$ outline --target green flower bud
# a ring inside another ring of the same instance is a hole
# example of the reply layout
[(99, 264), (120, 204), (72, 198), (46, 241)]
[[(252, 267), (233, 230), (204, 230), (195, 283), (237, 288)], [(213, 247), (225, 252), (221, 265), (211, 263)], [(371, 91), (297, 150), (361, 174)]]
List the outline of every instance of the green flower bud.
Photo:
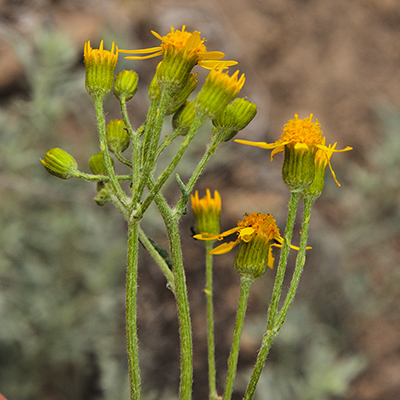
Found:
[(216, 118), (212, 120), (212, 124), (219, 130), (228, 130), (236, 128), (237, 125), (236, 114), (231, 104), (228, 104), (222, 113)]
[(107, 187), (104, 187), (99, 190), (97, 194), (94, 198), (95, 202), (100, 206), (104, 206), (105, 203), (109, 201), (110, 201), (110, 197), (109, 192), (107, 189)]
[(62, 179), (69, 179), (76, 175), (78, 171), (78, 166), (76, 161), (70, 154), (59, 148), (53, 148), (48, 150), (43, 159), (40, 160), (44, 167), (49, 173)]
[[(96, 175), (106, 175), (107, 177), (107, 173), (104, 161), (103, 153), (96, 153), (91, 156), (89, 160), (89, 167), (92, 173)], [(114, 165), (114, 160), (111, 158), (112, 165)]]
[(129, 145), (130, 141), (129, 135), (126, 129), (124, 121), (116, 119), (111, 121), (107, 124), (106, 131), (106, 135), (109, 149), (114, 153), (121, 153), (126, 150)]
[(216, 129), (216, 132), (223, 134), (223, 140), (226, 142), (232, 139), (239, 131), (243, 129), (249, 124), (256, 114), (257, 110), (256, 105), (246, 100), (241, 98), (237, 98), (230, 104), (226, 107), (222, 113), (216, 118), (211, 121)]
[(131, 70), (122, 70), (115, 78), (114, 87), (113, 92), (116, 98), (120, 101), (129, 101), (134, 95), (137, 91), (138, 85), (138, 77), (137, 73)]
[(255, 116), (257, 112), (257, 106), (253, 103), (242, 98), (238, 98), (233, 101), (231, 105), (235, 113), (236, 119), (236, 125), (230, 136), (225, 137), (225, 141), (231, 140), (237, 133), (237, 132), (242, 130), (252, 121)]
[(176, 131), (177, 129), (181, 130), (181, 134), (183, 135), (187, 134), (190, 128), (194, 121), (195, 117), (195, 112), (194, 110), (195, 104), (193, 101), (189, 101), (182, 107), (181, 107), (179, 111), (174, 114), (172, 122), (173, 127)]
[(196, 78), (198, 74), (189, 74), (189, 77), (184, 88), (180, 91), (174, 94), (171, 98), (166, 111), (166, 115), (171, 115), (178, 111), (185, 103), (190, 95), (195, 89), (197, 85), (197, 81)]

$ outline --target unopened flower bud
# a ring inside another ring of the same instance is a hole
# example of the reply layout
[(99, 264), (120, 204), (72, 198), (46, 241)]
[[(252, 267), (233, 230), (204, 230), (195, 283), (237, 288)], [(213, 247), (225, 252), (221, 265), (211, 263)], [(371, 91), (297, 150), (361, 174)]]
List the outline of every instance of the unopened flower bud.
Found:
[[(98, 175), (107, 175), (107, 172), (106, 167), (104, 161), (103, 153), (96, 153), (91, 156), (89, 160), (89, 167), (93, 174)], [(111, 158), (112, 165), (114, 165), (114, 160)]]
[(213, 126), (219, 129), (228, 130), (236, 128), (237, 123), (236, 119), (236, 115), (234, 110), (231, 104), (228, 104), (222, 113), (216, 118), (212, 120), (212, 122)]
[(195, 117), (195, 113), (194, 109), (195, 105), (193, 101), (188, 101), (179, 111), (174, 114), (172, 122), (173, 127), (175, 130), (180, 129), (182, 135), (187, 134), (190, 128), (194, 121)]
[(63, 150), (59, 148), (53, 148), (48, 150), (43, 159), (40, 160), (44, 167), (49, 173), (62, 179), (67, 179), (71, 178), (77, 174), (78, 170), (78, 166), (76, 161), (70, 154)]
[(106, 130), (106, 134), (108, 146), (110, 150), (114, 153), (121, 153), (126, 150), (129, 145), (130, 141), (129, 135), (126, 129), (125, 123), (121, 120), (116, 119), (111, 121), (107, 125)]
[(113, 92), (116, 98), (120, 101), (129, 101), (134, 95), (137, 91), (138, 85), (138, 77), (137, 73), (131, 70), (122, 70), (115, 78), (114, 87)]
[(237, 98), (233, 100), (231, 106), (235, 113), (236, 121), (236, 126), (234, 126), (231, 135), (225, 137), (225, 141), (231, 140), (238, 132), (242, 130), (252, 121), (255, 116), (257, 112), (257, 106), (253, 103), (242, 98)]
[(170, 115), (175, 113), (183, 105), (184, 105), (190, 95), (195, 89), (197, 85), (197, 81), (196, 78), (198, 74), (189, 74), (189, 77), (184, 88), (180, 91), (172, 95), (166, 111), (166, 115)]
[(110, 201), (110, 195), (108, 190), (107, 187), (104, 187), (100, 189), (94, 199), (97, 205), (102, 206), (107, 202)]
[(238, 132), (246, 127), (256, 115), (257, 109), (256, 105), (242, 98), (238, 98), (233, 101), (232, 104), (228, 104), (222, 113), (216, 118), (212, 120), (214, 126), (213, 133), (220, 135), (221, 139), (226, 142), (232, 139)]

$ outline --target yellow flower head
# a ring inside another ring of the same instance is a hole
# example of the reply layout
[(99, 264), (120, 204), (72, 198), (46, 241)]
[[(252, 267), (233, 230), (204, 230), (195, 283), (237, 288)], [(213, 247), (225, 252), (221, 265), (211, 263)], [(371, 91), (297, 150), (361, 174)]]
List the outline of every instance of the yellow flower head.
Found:
[(312, 122), (313, 114), (311, 114), (309, 118), (303, 119), (299, 119), (297, 114), (295, 114), (295, 119), (290, 119), (283, 129), (283, 132), (280, 139), (273, 143), (269, 144), (262, 142), (255, 142), (240, 140), (234, 140), (237, 142), (267, 149), (274, 149), (271, 155), (271, 161), (276, 153), (284, 151), (285, 146), (293, 146), (297, 149), (304, 149), (306, 150), (312, 147), (317, 147), (322, 144), (323, 138), (318, 120), (314, 123)]
[(235, 61), (219, 61), (225, 54), (218, 51), (208, 52), (204, 43), (205, 39), (201, 39), (198, 30), (192, 33), (185, 31), (185, 26), (183, 26), (181, 31), (171, 27), (171, 32), (163, 37), (156, 33), (152, 32), (161, 42), (161, 46), (140, 50), (120, 50), (120, 52), (135, 54), (148, 54), (137, 56), (129, 56), (128, 59), (143, 59), (155, 57), (160, 55), (164, 56), (162, 62), (158, 65), (156, 75), (157, 79), (157, 83), (162, 90), (166, 90), (171, 94), (181, 91), (185, 86), (190, 73), (193, 68), (197, 64), (205, 68), (210, 69), (216, 67), (225, 68), (238, 63)]
[[(222, 244), (213, 249), (209, 254), (224, 254), (230, 251), (237, 245), (241, 243), (248, 243), (252, 241), (263, 242), (264, 246), (268, 246), (268, 255), (267, 264), (269, 268), (273, 268), (274, 259), (271, 246), (282, 247), (283, 239), (280, 235), (279, 230), (276, 224), (275, 220), (271, 214), (251, 213), (245, 215), (244, 219), (238, 222), (237, 227), (229, 230), (218, 235), (202, 234), (193, 236), (195, 239), (206, 240), (223, 240), (223, 238), (232, 234), (237, 233), (237, 240)], [(274, 239), (278, 244), (275, 243), (271, 244)]]
[(219, 116), (224, 110), (229, 103), (241, 90), (245, 82), (245, 75), (243, 74), (239, 77), (239, 72), (238, 70), (231, 76), (221, 68), (215, 68), (210, 71), (202, 88), (195, 99), (195, 110), (197, 114), (213, 119)]
[(176, 30), (171, 26), (171, 32), (164, 36), (162, 36), (155, 32), (151, 31), (153, 35), (161, 41), (160, 46), (138, 50), (120, 50), (118, 52), (134, 54), (145, 54), (147, 55), (129, 56), (125, 58), (130, 59), (146, 59), (156, 57), (160, 55), (166, 56), (172, 52), (176, 54), (182, 51), (185, 53), (185, 57), (194, 60), (193, 66), (197, 64), (207, 69), (211, 69), (221, 63), (225, 63), (227, 66), (236, 65), (237, 61), (217, 61), (224, 57), (224, 53), (218, 51), (208, 52), (205, 45), (204, 46), (205, 39), (201, 39), (199, 30), (192, 33), (185, 31), (185, 25), (183, 25), (182, 30)]
[(221, 198), (219, 192), (217, 191), (214, 192), (214, 200), (211, 196), (210, 190), (207, 188), (206, 194), (203, 198), (199, 199), (198, 191), (196, 191), (194, 197), (192, 194), (191, 197), (192, 208), (196, 221), (196, 227), (197, 231), (201, 233), (214, 234), (219, 234), (219, 223), (221, 208)]
[(270, 144), (263, 142), (254, 142), (242, 140), (235, 140), (236, 142), (266, 149), (274, 149), (271, 154), (271, 160), (273, 160), (274, 155), (285, 150), (293, 150), (296, 152), (315, 152), (315, 157), (323, 157), (321, 153), (324, 153), (336, 183), (340, 186), (336, 179), (330, 163), (330, 158), (334, 152), (342, 152), (352, 150), (352, 148), (348, 146), (344, 149), (340, 150), (336, 150), (336, 142), (334, 146), (325, 146), (325, 138), (320, 128), (320, 124), (317, 119), (316, 122), (312, 122), (313, 114), (310, 114), (310, 117), (303, 119), (299, 119), (297, 114), (295, 114), (295, 118), (288, 121), (288, 123), (284, 126), (281, 138), (277, 141)]
[(90, 45), (90, 40), (84, 46), (85, 79), (85, 85), (89, 94), (103, 96), (109, 93), (112, 88), (114, 77), (114, 72), (118, 59), (118, 48), (112, 43), (111, 51), (103, 50), (103, 40), (100, 44), (99, 49), (93, 49)]

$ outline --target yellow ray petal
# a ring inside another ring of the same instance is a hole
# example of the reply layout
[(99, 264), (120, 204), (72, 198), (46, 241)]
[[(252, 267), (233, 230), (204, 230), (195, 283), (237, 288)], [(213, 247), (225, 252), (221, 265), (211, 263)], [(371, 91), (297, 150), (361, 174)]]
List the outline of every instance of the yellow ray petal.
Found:
[(210, 252), (209, 254), (217, 255), (224, 254), (232, 250), (240, 241), (239, 239), (233, 242), (224, 243), (218, 246), (211, 251)]

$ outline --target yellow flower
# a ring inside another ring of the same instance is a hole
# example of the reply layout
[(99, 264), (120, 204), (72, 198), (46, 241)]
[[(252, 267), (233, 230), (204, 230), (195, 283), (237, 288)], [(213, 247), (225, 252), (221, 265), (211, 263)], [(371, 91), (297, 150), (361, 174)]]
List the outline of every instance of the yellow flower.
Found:
[[(268, 247), (267, 266), (272, 269), (274, 262), (274, 258), (272, 255), (272, 246), (282, 247), (283, 239), (280, 235), (279, 230), (276, 224), (275, 220), (271, 214), (251, 213), (245, 215), (244, 219), (238, 222), (237, 227), (217, 235), (212, 235), (205, 233), (193, 236), (195, 239), (206, 240), (218, 240), (220, 241), (224, 238), (235, 233), (238, 235), (237, 240), (219, 245), (210, 252), (210, 254), (224, 254), (232, 250), (237, 245), (241, 243), (248, 243), (254, 240), (258, 241), (262, 241), (264, 245)], [(274, 240), (278, 242), (278, 244), (270, 242)]]
[(162, 42), (160, 46), (144, 49), (136, 50), (118, 50), (122, 53), (139, 54), (148, 54), (143, 56), (128, 56), (127, 59), (146, 59), (156, 57), (160, 55), (165, 55), (171, 51), (177, 53), (183, 50), (187, 57), (193, 58), (195, 62), (193, 65), (198, 64), (204, 68), (211, 69), (215, 66), (223, 62), (226, 66), (236, 65), (237, 61), (217, 61), (224, 57), (224, 53), (218, 51), (208, 52), (205, 45), (204, 46), (205, 39), (201, 39), (200, 32), (196, 31), (192, 33), (185, 31), (185, 25), (183, 25), (182, 30), (176, 30), (171, 26), (171, 32), (164, 36), (162, 36), (152, 30), (151, 33)]
[(223, 69), (215, 67), (210, 71), (202, 88), (196, 97), (195, 102), (195, 108), (196, 114), (212, 119), (218, 117), (224, 110), (229, 103), (241, 90), (245, 82), (245, 76), (243, 73), (238, 79), (239, 73), (238, 69), (232, 76), (229, 76), (228, 72), (224, 72)]
[(109, 93), (112, 88), (114, 77), (114, 72), (118, 59), (118, 48), (112, 43), (111, 51), (103, 50), (103, 40), (100, 44), (99, 49), (93, 49), (90, 45), (90, 40), (84, 46), (85, 79), (85, 85), (89, 94), (93, 96), (103, 96)]
[(305, 152), (309, 151), (317, 154), (319, 149), (324, 153), (325, 153), (328, 164), (335, 180), (339, 186), (329, 160), (334, 152), (342, 152), (352, 150), (352, 148), (348, 146), (344, 149), (336, 150), (336, 142), (334, 146), (325, 146), (325, 139), (322, 135), (324, 133), (321, 131), (319, 121), (312, 122), (313, 114), (310, 114), (310, 118), (299, 119), (297, 114), (295, 114), (295, 118), (288, 121), (288, 123), (284, 126), (281, 138), (277, 141), (270, 144), (263, 142), (254, 142), (243, 140), (235, 140), (236, 142), (248, 145), (259, 147), (265, 149), (274, 149), (271, 154), (271, 160), (273, 160), (274, 155), (285, 150), (293, 150), (296, 152)]
[(157, 78), (157, 83), (162, 90), (166, 90), (171, 94), (178, 92), (184, 87), (188, 78), (189, 74), (195, 65), (199, 65), (210, 70), (215, 67), (226, 68), (231, 65), (236, 65), (237, 61), (218, 61), (224, 57), (224, 53), (218, 51), (208, 52), (204, 43), (205, 39), (200, 39), (200, 32), (196, 31), (192, 33), (185, 31), (185, 26), (183, 26), (181, 31), (171, 27), (171, 32), (165, 36), (161, 36), (155, 32), (151, 31), (161, 42), (161, 46), (139, 50), (121, 50), (119, 52), (135, 54), (148, 54), (143, 56), (128, 56), (127, 59), (143, 59), (155, 57), (160, 55), (164, 56), (162, 62), (158, 65), (156, 74)]
[(214, 234), (219, 234), (219, 224), (221, 208), (221, 198), (219, 192), (217, 191), (214, 192), (214, 200), (211, 196), (210, 190), (208, 188), (205, 194), (207, 195), (200, 199), (199, 200), (198, 191), (196, 191), (194, 196), (191, 194), (191, 200), (193, 213), (195, 217), (196, 223), (196, 227), (197, 231), (201, 233)]

